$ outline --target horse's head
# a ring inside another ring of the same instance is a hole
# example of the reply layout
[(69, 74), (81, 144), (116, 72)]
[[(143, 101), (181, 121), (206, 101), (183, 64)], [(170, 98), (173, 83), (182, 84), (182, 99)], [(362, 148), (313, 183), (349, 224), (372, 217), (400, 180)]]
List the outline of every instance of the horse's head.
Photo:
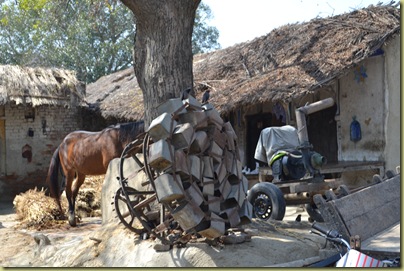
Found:
[(144, 133), (144, 121), (136, 121), (138, 122), (133, 122), (116, 125), (119, 130), (119, 141), (123, 143), (125, 145), (134, 140), (139, 135), (143, 133)]

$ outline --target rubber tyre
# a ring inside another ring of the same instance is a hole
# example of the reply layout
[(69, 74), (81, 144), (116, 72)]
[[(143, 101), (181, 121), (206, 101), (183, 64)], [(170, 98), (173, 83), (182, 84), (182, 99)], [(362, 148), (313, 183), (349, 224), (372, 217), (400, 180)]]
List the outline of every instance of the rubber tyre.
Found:
[(324, 219), (320, 212), (315, 204), (308, 203), (304, 206), (307, 213), (308, 213), (310, 218), (314, 221), (320, 222), (324, 222)]
[(254, 185), (248, 192), (248, 200), (253, 206), (253, 214), (254, 216), (264, 220), (272, 219), (273, 220), (281, 220), (284, 218), (286, 209), (286, 203), (282, 191), (275, 185), (271, 183), (266, 182), (262, 182)]

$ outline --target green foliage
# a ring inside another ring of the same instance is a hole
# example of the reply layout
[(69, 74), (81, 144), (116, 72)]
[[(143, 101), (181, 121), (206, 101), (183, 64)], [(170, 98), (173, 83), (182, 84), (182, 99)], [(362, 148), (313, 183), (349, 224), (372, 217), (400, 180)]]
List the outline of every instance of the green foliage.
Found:
[(201, 2), (198, 7), (194, 24), (194, 27), (192, 39), (192, 50), (193, 54), (202, 53), (208, 52), (213, 50), (220, 49), (220, 45), (217, 41), (219, 36), (219, 33), (216, 27), (210, 26), (206, 23), (212, 18), (211, 10), (209, 6)]
[(1, 6), (0, 53), (0, 64), (13, 64), (33, 66), (53, 66), (66, 68), (76, 71), (79, 79), (88, 82), (93, 82), (101, 76), (129, 67), (132, 62), (132, 53), (134, 33), (133, 15), (117, 0), (103, 1), (81, 0), (60, 1), (42, 0), (21, 0), (17, 3), (7, 1)]
[[(101, 1), (87, 0), (2, 0), (0, 4), (0, 63), (31, 66), (58, 67), (75, 70), (79, 79), (88, 83), (96, 81), (99, 77), (130, 67), (133, 61), (132, 54), (134, 44), (135, 28), (135, 20), (132, 12), (117, 0), (105, 0)], [(219, 48), (217, 41), (218, 35), (217, 29), (206, 25), (205, 20), (210, 18), (210, 10), (208, 6), (201, 4), (196, 17), (193, 38), (193, 53), (200, 53)]]

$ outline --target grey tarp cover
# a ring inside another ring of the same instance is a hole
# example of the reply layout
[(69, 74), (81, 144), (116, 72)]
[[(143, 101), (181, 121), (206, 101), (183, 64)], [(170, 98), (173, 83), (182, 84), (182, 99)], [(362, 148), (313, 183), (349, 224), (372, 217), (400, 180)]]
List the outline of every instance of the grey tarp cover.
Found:
[(269, 127), (262, 130), (256, 147), (254, 158), (260, 161), (268, 164), (273, 154), (280, 150), (284, 150), (288, 151), (295, 150), (299, 146), (299, 142), (296, 128), (289, 125), (278, 127)]

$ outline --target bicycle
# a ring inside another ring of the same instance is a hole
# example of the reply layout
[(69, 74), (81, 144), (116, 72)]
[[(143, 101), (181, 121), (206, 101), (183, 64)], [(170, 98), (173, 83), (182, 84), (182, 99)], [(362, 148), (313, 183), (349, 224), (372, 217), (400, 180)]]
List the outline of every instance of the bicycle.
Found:
[(309, 265), (309, 267), (327, 267), (331, 266), (340, 267), (400, 267), (400, 258), (382, 260), (378, 260), (367, 255), (355, 249), (351, 248), (349, 242), (342, 238), (342, 235), (338, 231), (334, 230), (330, 230), (315, 222), (312, 224), (312, 228), (318, 231), (318, 232), (310, 230), (310, 233), (316, 234), (323, 237), (328, 241), (330, 241), (339, 252), (321, 261)]

